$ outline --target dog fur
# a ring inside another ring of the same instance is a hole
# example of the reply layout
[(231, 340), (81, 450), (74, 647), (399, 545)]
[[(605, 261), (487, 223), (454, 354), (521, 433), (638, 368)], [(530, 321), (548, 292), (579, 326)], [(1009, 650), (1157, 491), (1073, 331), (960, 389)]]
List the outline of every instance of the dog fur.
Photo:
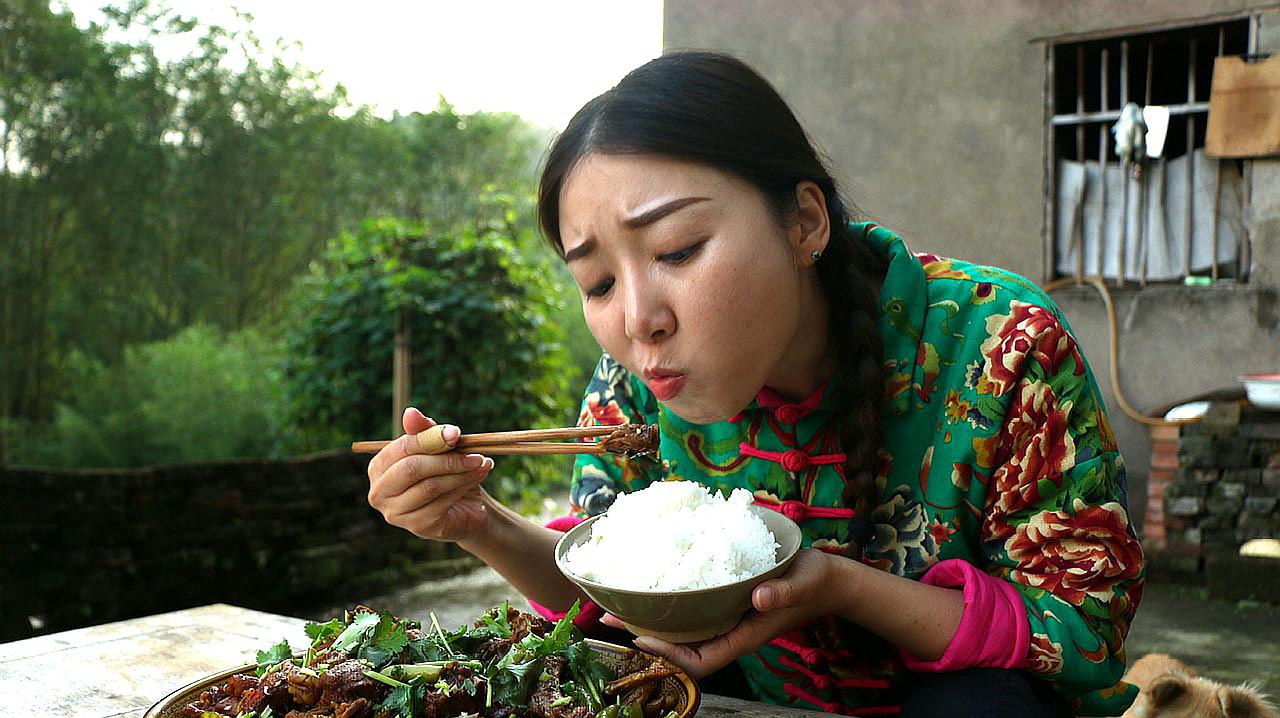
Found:
[(1123, 718), (1280, 718), (1279, 714), (1266, 698), (1250, 685), (1228, 686), (1198, 675), (1194, 670), (1176, 659), (1163, 654), (1148, 654), (1136, 661), (1125, 675), (1124, 680), (1139, 687), (1142, 691), (1133, 705), (1123, 714)]

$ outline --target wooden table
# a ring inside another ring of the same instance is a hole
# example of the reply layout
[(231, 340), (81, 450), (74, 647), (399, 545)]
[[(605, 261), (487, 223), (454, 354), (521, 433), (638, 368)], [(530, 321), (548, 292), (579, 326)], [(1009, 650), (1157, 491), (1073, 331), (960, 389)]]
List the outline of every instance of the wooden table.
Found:
[[(83, 718), (140, 718), (146, 709), (173, 690), (208, 675), (249, 662), (255, 652), (287, 638), (294, 647), (308, 645), (303, 629), (306, 620), (216, 604), (0, 644), (0, 704), (4, 716)], [(704, 694), (697, 718), (814, 718), (814, 712)]]

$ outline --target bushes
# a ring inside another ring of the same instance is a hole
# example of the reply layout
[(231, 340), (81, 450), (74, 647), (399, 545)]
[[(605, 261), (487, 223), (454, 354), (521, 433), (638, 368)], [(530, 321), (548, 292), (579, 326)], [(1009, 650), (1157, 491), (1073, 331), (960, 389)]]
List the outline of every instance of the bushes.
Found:
[[(368, 221), (359, 233), (339, 235), (294, 289), (283, 325), (229, 333), (204, 325), (193, 326), (165, 340), (129, 347), (115, 366), (73, 352), (65, 370), (75, 388), (56, 408), (54, 420), (43, 427), (3, 426), (16, 441), (12, 463), (61, 467), (122, 467), (241, 458), (279, 458), (300, 453), (345, 448), (353, 439), (387, 437), (391, 430), (392, 359), (397, 311), (406, 309), (411, 330), (412, 402), (437, 419), (477, 431), (565, 425), (575, 417), (582, 370), (570, 367), (563, 322), (575, 313), (560, 300), (559, 273), (516, 248), (532, 241), (510, 227), (483, 225), (444, 233), (393, 220)], [(566, 457), (502, 458), (489, 487), (505, 500), (532, 499), (567, 484), (571, 462)]]
[(72, 354), (66, 368), (71, 380), (71, 398), (56, 405), (53, 423), (32, 431), (14, 447), (14, 464), (62, 467), (133, 467), (154, 464), (272, 456), (278, 444), (274, 418), (279, 394), (276, 368), (280, 360), (277, 346), (257, 332), (249, 330), (228, 334), (206, 325), (195, 325), (165, 340), (126, 348), (122, 362), (112, 367), (79, 353)]
[[(343, 235), (331, 242), (295, 296), (283, 370), (289, 444), (297, 451), (342, 447), (357, 438), (387, 437), (391, 429), (391, 373), (397, 311), (406, 309), (411, 333), (411, 402), (439, 421), (455, 423), (468, 432), (563, 425), (577, 409), (567, 387), (568, 364), (564, 330), (554, 318), (563, 310), (553, 273), (516, 251), (522, 239), (511, 227), (482, 226), (435, 233), (420, 225), (390, 220), (368, 221), (358, 233)], [(489, 488), (506, 499), (531, 498), (566, 483), (569, 469), (563, 460), (502, 458)]]

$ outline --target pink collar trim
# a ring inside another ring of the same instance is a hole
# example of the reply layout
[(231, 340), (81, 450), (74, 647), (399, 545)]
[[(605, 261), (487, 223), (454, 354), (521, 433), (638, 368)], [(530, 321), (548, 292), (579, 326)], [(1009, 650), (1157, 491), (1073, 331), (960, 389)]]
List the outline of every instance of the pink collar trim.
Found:
[(773, 411), (775, 416), (780, 422), (788, 424), (796, 424), (821, 405), (828, 385), (824, 384), (800, 402), (796, 403), (788, 402), (775, 391), (767, 386), (762, 388), (755, 399), (759, 407)]

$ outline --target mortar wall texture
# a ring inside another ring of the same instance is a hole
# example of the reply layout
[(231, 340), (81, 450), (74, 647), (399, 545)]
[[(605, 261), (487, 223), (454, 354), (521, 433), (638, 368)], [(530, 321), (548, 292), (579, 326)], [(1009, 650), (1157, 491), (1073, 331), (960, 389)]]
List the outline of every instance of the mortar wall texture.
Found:
[[(665, 0), (664, 48), (721, 50), (744, 59), (776, 85), (827, 157), (848, 198), (868, 217), (900, 233), (913, 249), (1003, 267), (1041, 283), (1047, 281), (1044, 234), (1046, 41), (1089, 33), (1137, 34), (1168, 23), (1200, 24), (1257, 13), (1259, 51), (1280, 50), (1280, 16), (1274, 3), (1217, 0), (1046, 3), (1029, 0), (994, 0), (936, 3), (923, 0), (809, 0), (801, 4), (767, 0)], [(1119, 330), (1118, 362), (1123, 393), (1137, 410), (1150, 415), (1208, 392), (1238, 389), (1237, 374), (1280, 370), (1280, 330), (1275, 301), (1280, 278), (1280, 159), (1251, 160), (1252, 196), (1245, 217), (1252, 250), (1249, 283), (1208, 287), (1155, 286), (1114, 290)], [(1055, 292), (1100, 383), (1129, 471), (1131, 511), (1141, 526), (1151, 450), (1148, 428), (1122, 414), (1112, 393), (1107, 314), (1096, 291), (1086, 287)]]

